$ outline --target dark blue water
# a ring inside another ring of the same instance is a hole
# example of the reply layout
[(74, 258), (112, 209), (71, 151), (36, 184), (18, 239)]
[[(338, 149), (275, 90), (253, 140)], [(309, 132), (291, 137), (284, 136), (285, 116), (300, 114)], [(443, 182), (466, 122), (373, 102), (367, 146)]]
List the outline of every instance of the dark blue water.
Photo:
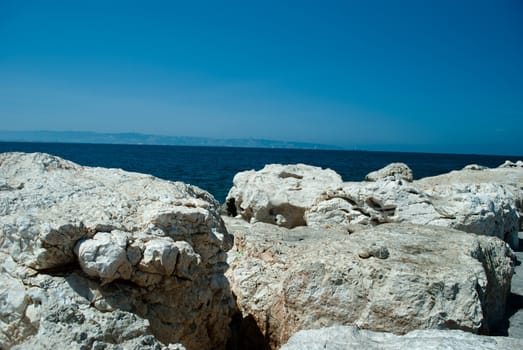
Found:
[(120, 168), (130, 171), (151, 174), (164, 179), (189, 183), (200, 187), (212, 193), (220, 202), (224, 201), (226, 195), (232, 184), (232, 179), (237, 172), (252, 169), (261, 169), (265, 164), (276, 163), (303, 163), (332, 169), (339, 173), (346, 181), (362, 181), (366, 174), (393, 162), (404, 162), (412, 169), (415, 178), (431, 176), (462, 168), (466, 165), (473, 163), (495, 168), (506, 160), (515, 161), (523, 157), (443, 154), (385, 152), (278, 149), (203, 147), (171, 146), (132, 145), (38, 143), (24, 143), (0, 142), (0, 152), (18, 151), (23, 152), (46, 152), (73, 161), (82, 165)]

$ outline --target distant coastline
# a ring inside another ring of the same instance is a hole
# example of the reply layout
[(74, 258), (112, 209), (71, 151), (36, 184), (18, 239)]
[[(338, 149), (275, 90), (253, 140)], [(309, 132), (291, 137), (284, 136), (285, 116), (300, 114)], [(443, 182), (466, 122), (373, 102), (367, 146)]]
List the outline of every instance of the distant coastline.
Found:
[(485, 152), (469, 150), (462, 151), (443, 149), (431, 149), (425, 145), (374, 145), (345, 147), (338, 145), (264, 139), (248, 138), (216, 138), (181, 136), (172, 136), (129, 132), (121, 133), (103, 133), (87, 131), (50, 131), (44, 130), (24, 131), (0, 130), (0, 142), (11, 143), (9, 142), (20, 143), (81, 144), (155, 146), (209, 147), (268, 149), (296, 150), (345, 151), (395, 154), (399, 153), (410, 154), (459, 155), (470, 156), (495, 156), (519, 160), (523, 158), (523, 152), (509, 152), (505, 154), (496, 152)]
[(9, 142), (34, 142), (59, 143), (113, 144), (142, 145), (190, 146), (232, 147), (251, 148), (265, 148), (298, 149), (339, 150), (344, 150), (344, 148), (338, 146), (322, 144), (249, 138), (227, 139), (210, 138), (202, 137), (170, 136), (136, 133), (103, 133), (79, 131), (4, 131), (0, 130), (0, 141)]

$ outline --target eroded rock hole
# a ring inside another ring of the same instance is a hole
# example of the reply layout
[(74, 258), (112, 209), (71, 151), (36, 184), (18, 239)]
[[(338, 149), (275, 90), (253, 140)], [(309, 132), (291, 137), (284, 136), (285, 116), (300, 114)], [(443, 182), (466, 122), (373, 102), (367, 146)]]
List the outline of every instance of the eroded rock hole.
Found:
[(290, 178), (290, 177), (301, 180), (302, 178), (303, 180), (303, 176), (287, 172), (284, 171), (279, 174), (280, 179), (281, 178)]
[(236, 201), (234, 197), (230, 198), (229, 198), (226, 203), (226, 207), (227, 215), (231, 216), (232, 217), (236, 217), (238, 214), (236, 206)]

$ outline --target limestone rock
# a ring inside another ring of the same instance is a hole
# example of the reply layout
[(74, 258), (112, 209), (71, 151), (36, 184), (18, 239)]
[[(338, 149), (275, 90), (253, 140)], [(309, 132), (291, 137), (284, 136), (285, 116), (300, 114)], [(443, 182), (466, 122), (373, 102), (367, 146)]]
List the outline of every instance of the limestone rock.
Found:
[(413, 181), (413, 175), (412, 171), (406, 164), (402, 163), (391, 163), (383, 168), (372, 172), (366, 175), (365, 180), (368, 181), (376, 181), (380, 179), (387, 179), (385, 178), (394, 179), (402, 179), (411, 182)]
[(350, 233), (368, 227), (390, 222), (402, 222), (449, 227), (473, 233), (499, 237), (517, 249), (519, 241), (517, 234), (523, 227), (523, 168), (515, 166), (494, 169), (472, 170), (480, 168), (475, 166), (435, 177), (412, 181), (412, 172), (404, 163), (393, 163), (366, 176), (372, 182), (341, 182), (341, 178), (334, 172), (300, 164), (292, 166), (270, 165), (261, 170), (238, 173), (227, 198), (227, 212), (231, 215), (239, 214), (249, 222), (261, 221), (289, 228), (306, 225), (316, 228), (341, 227)]
[(254, 319), (260, 331), (274, 349), (285, 343), (292, 334), (301, 329), (319, 328), (338, 324), (353, 325), (366, 329), (403, 334), (415, 329), (459, 329), (477, 333), (488, 333), (504, 316), (506, 299), (509, 292), (514, 260), (513, 252), (505, 243), (494, 237), (480, 236), (442, 227), (407, 224), (384, 224), (349, 235), (329, 229), (316, 230), (309, 227), (298, 227), (290, 230), (263, 223), (247, 224), (243, 220), (226, 218), (227, 228), (236, 236), (234, 249), (229, 252), (230, 269), (227, 274), (244, 319)]
[(218, 203), (207, 192), (186, 184), (161, 180), (151, 176), (110, 169), (84, 167), (48, 154), (0, 153), (0, 281), (10, 288), (0, 291), (0, 348), (33, 348), (39, 344), (46, 347), (96, 348), (100, 347), (129, 349), (158, 348), (163, 343), (181, 343), (188, 349), (207, 349), (222, 348), (227, 340), (230, 318), (234, 303), (224, 272), (228, 268), (225, 252), (232, 247), (232, 237), (227, 231), (218, 213)]
[(345, 183), (337, 189), (328, 191), (304, 214), (308, 225), (316, 228), (340, 226), (351, 232), (366, 227), (392, 222), (408, 222), (417, 224), (449, 227), (472, 233), (499, 237), (517, 248), (517, 234), (519, 230), (519, 216), (515, 197), (505, 186), (493, 183), (475, 183), (435, 184), (431, 186), (422, 185), (418, 182), (408, 183), (401, 180), (382, 179), (375, 182)]
[(488, 169), (488, 167), (475, 164), (468, 164), (470, 165), (466, 165), (462, 170), (470, 170), (479, 171)]
[[(452, 171), (449, 173), (421, 179), (415, 182), (416, 186), (421, 190), (430, 190), (435, 187), (448, 186), (446, 187), (479, 184), (495, 184), (501, 186), (515, 198), (515, 204), (518, 211), (520, 220), (519, 225), (519, 230), (523, 232), (523, 161), (518, 161), (515, 163), (508, 161), (497, 168), (489, 169), (485, 169), (481, 171), (475, 171), (466, 169), (459, 171)], [(513, 240), (517, 240), (514, 234)]]
[(334, 326), (326, 328), (300, 331), (293, 335), (287, 344), (283, 346), (280, 350), (342, 350), (353, 349), (386, 350), (406, 349), (413, 350), (508, 350), (523, 348), (523, 340), (505, 337), (494, 337), (480, 336), (457, 330), (450, 331), (438, 330), (416, 330), (401, 336), (388, 333), (363, 330), (350, 326)]
[[(9, 318), (1, 317), (0, 343), (3, 349), (12, 344), (17, 344), (11, 349), (46, 349), (57, 348), (78, 349), (91, 348), (140, 350), (141, 349), (186, 349), (180, 344), (171, 344), (167, 347), (157, 340), (151, 332), (149, 321), (127, 310), (107, 307), (104, 312), (100, 312), (97, 307), (91, 307), (90, 302), (99, 303), (112, 298), (126, 300), (125, 290), (107, 289), (77, 273), (72, 273), (65, 277), (53, 276), (35, 273), (22, 281), (9, 275), (5, 263), (1, 270), (0, 282), (4, 283), (10, 281), (10, 287), (17, 286), (7, 291), (12, 297), (2, 304), (2, 314), (9, 308), (14, 311)], [(0, 257), (6, 262), (10, 257), (0, 253)]]
[(513, 162), (507, 160), (497, 168), (523, 168), (523, 161), (519, 160), (517, 162)]
[(446, 174), (439, 175), (425, 178), (416, 181), (416, 186), (423, 189), (441, 185), (472, 184), (494, 183), (502, 186), (508, 191), (512, 193), (520, 203), (523, 203), (523, 161), (519, 161), (514, 163), (508, 161), (499, 167), (491, 169), (489, 168), (478, 171), (467, 168), (457, 171), (452, 171)]
[(227, 198), (228, 203), (233, 202), (236, 208), (236, 212), (246, 220), (254, 222), (258, 221), (270, 223), (289, 228), (305, 224), (304, 213), (314, 202), (319, 195), (329, 188), (339, 186), (342, 182), (341, 177), (332, 170), (302, 164), (288, 165), (271, 164), (258, 171), (253, 170), (241, 172), (235, 175), (233, 182), (233, 186), (229, 192)]

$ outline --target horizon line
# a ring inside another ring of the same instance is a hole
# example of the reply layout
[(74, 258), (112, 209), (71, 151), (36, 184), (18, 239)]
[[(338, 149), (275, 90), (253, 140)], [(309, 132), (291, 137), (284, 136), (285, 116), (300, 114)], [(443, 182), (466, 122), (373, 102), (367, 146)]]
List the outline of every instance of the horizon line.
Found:
[[(295, 141), (286, 141), (258, 138), (219, 138), (195, 136), (181, 136), (154, 134), (147, 134), (136, 132), (117, 132), (113, 133), (109, 132), (81, 131), (63, 131), (41, 130), (28, 131), (18, 130), (0, 130), (0, 133), (40, 133), (44, 132), (57, 134), (78, 133), (109, 136), (128, 135), (167, 138), (196, 139), (221, 142), (234, 141), (253, 141), (274, 143), (274, 146), (266, 145), (243, 145), (211, 144), (207, 145), (195, 144), (154, 143), (149, 143), (131, 142), (123, 140), (119, 141), (99, 141), (49, 140), (27, 139), (6, 139), (0, 135), (0, 142), (5, 143), (31, 143), (54, 144), (78, 144), (101, 145), (143, 146), (162, 146), (185, 147), (237, 148), (246, 149), (258, 149), (299, 150), (326, 151), (358, 152), (381, 153), (431, 154), (440, 155), (488, 156), (518, 158), (523, 159), (523, 155), (494, 154), (447, 152), (400, 150), (387, 150), (381, 149), (373, 150), (357, 147), (351, 148), (344, 146), (307, 142)], [(282, 147), (281, 144), (286, 144), (291, 147)]]

